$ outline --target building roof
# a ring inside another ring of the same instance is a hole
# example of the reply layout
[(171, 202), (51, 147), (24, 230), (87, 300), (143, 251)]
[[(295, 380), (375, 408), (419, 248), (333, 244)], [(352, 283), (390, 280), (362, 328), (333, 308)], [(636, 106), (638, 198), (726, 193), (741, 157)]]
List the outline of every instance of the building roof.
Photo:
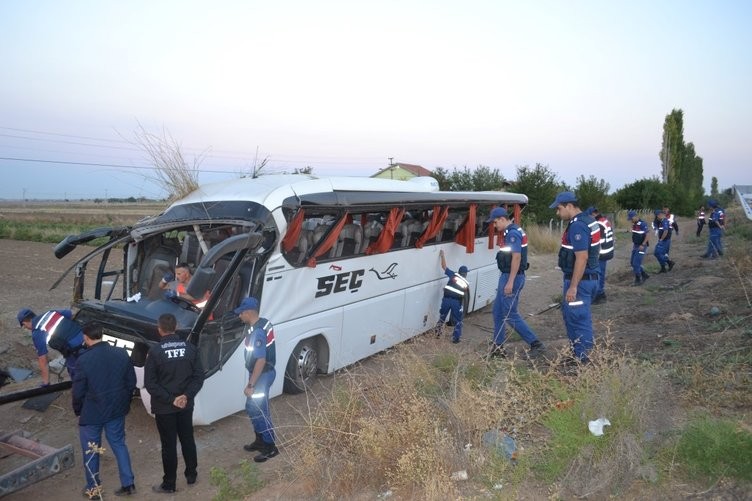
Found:
[(416, 176), (431, 176), (433, 172), (419, 165), (403, 163), (398, 162), (378, 171), (378, 172), (370, 177), (375, 177), (384, 172), (389, 170), (390, 168), (397, 167), (401, 168), (411, 173)]

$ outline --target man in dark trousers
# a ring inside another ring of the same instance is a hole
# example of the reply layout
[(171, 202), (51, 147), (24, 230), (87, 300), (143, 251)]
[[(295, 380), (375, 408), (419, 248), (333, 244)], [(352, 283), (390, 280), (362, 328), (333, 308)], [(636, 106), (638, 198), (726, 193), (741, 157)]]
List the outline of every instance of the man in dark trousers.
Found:
[(84, 493), (90, 499), (102, 499), (103, 493), (99, 477), (99, 460), (102, 434), (103, 430), (117, 463), (121, 486), (114, 494), (118, 496), (133, 495), (136, 491), (129, 453), (125, 440), (125, 416), (129, 412), (131, 400), (136, 384), (136, 375), (129, 356), (125, 349), (116, 347), (102, 341), (102, 326), (91, 321), (83, 327), (84, 342), (88, 348), (78, 357), (72, 389), (72, 404), (74, 412), (79, 418), (79, 433), (83, 456), (86, 485)]
[(439, 254), (441, 267), (448, 279), (444, 287), (444, 292), (440, 308), (438, 323), (436, 329), (437, 337), (440, 337), (444, 325), (450, 312), (454, 327), (452, 339), (453, 344), (459, 343), (462, 334), (463, 308), (464, 303), (469, 287), (469, 283), (467, 279), (468, 268), (464, 265), (460, 266), (457, 273), (447, 267), (444, 251), (440, 250)]
[(188, 485), (194, 484), (197, 479), (197, 454), (193, 429), (193, 418), (194, 398), (203, 386), (204, 374), (197, 349), (192, 344), (183, 340), (176, 334), (177, 322), (174, 315), (167, 313), (160, 316), (158, 320), (158, 331), (161, 337), (160, 343), (152, 346), (148, 353), (144, 369), (144, 384), (151, 397), (151, 410), (154, 415), (161, 442), (163, 470), (163, 482), (152, 487), (153, 491), (159, 493), (174, 493), (176, 489), (177, 461), (177, 439), (179, 438), (185, 466), (184, 474)]
[(569, 223), (562, 237), (558, 263), (563, 273), (563, 291), (562, 312), (567, 334), (571, 344), (576, 362), (589, 363), (588, 355), (594, 344), (594, 337), (591, 310), (592, 299), (597, 295), (599, 276), (600, 231), (598, 223), (580, 209), (578, 200), (572, 192), (565, 191), (558, 194), (549, 208), (555, 209), (560, 219)]
[(246, 297), (234, 311), (247, 326), (244, 339), (245, 351), (245, 364), (249, 374), (248, 382), (244, 390), (246, 398), (246, 411), (254, 428), (255, 436), (255, 441), (243, 446), (246, 451), (257, 451), (260, 453), (253, 457), (255, 462), (264, 462), (278, 455), (279, 451), (275, 443), (275, 433), (270, 414), (269, 405), (269, 390), (276, 376), (276, 351), (274, 331), (272, 323), (259, 315), (259, 301), (253, 297)]

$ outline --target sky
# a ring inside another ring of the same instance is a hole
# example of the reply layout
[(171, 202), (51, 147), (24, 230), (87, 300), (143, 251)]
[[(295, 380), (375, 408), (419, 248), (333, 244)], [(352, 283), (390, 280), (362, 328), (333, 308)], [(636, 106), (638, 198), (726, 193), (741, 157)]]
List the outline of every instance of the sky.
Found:
[(394, 161), (450, 170), (488, 166), (513, 180), (519, 166), (545, 165), (563, 181), (573, 186), (578, 176), (605, 178), (613, 191), (638, 179), (661, 175), (659, 155), (664, 119), (675, 107), (684, 111), (684, 137), (703, 159), (706, 190), (715, 175), (721, 188), (752, 183), (752, 2), (723, 0), (421, 1), (417, 0), (345, 1), (106, 1), (3, 0), (0, 4), (0, 199), (166, 196), (136, 135), (139, 130), (173, 139), (190, 165), (200, 160), (200, 183), (231, 179), (248, 172), (254, 163), (267, 158), (266, 172), (285, 172), (311, 166), (315, 175), (371, 175)]

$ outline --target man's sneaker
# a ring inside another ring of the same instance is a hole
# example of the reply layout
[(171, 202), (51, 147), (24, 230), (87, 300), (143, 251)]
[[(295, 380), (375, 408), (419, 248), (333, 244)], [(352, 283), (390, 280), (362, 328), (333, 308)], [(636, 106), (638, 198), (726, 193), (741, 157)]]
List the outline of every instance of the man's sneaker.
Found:
[(675, 262), (670, 260), (668, 262), (668, 271), (670, 271), (674, 268)]
[(528, 352), (528, 358), (537, 358), (545, 353), (545, 346), (541, 341), (536, 341), (532, 343)]
[(152, 491), (156, 493), (163, 494), (171, 494), (176, 492), (176, 488), (167, 486), (163, 483), (155, 485), (152, 486)]
[(254, 462), (260, 463), (272, 458), (278, 455), (279, 451), (275, 444), (266, 444), (265, 448), (261, 452), (261, 453), (257, 455), (253, 458)]
[(122, 486), (114, 492), (115, 496), (128, 496), (133, 495), (137, 492), (136, 491), (135, 485), (132, 484), (128, 486)]

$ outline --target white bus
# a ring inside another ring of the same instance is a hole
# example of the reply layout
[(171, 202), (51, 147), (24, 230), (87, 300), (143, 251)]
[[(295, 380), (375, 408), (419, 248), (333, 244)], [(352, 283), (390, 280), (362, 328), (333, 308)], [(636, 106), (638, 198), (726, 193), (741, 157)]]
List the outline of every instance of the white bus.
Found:
[[(205, 425), (244, 408), (243, 388), (247, 380), (243, 359), (243, 325), (232, 311), (246, 295), (260, 299), (260, 314), (275, 324), (277, 376), (270, 394), (302, 392), (317, 374), (328, 374), (432, 328), (436, 324), (445, 279), (440, 266), (439, 249), (444, 249), (450, 269), (468, 266), (471, 289), (466, 305), (467, 314), (494, 301), (499, 273), (495, 261), (497, 235), (484, 222), (493, 207), (503, 205), (518, 213), (527, 202), (525, 195), (501, 192), (440, 192), (433, 178), (399, 181), (352, 177), (324, 178), (302, 175), (266, 175), (207, 185), (170, 205), (163, 213), (140, 221), (132, 227), (102, 228), (67, 237), (54, 248), (59, 259), (78, 245), (104, 236), (110, 239), (70, 267), (53, 287), (74, 270), (74, 301), (77, 321), (98, 321), (104, 326), (105, 339), (130, 351), (145, 403), (149, 396), (143, 388), (143, 364), (149, 346), (157, 341), (156, 319), (163, 313), (173, 313), (178, 319), (179, 334), (197, 345), (206, 374), (205, 384), (196, 399), (194, 422)], [(195, 270), (186, 291), (193, 297), (210, 297), (201, 309), (180, 297), (166, 297), (158, 284), (166, 272), (173, 271), (177, 263), (187, 263)], [(96, 276), (85, 277), (89, 262), (96, 266)]]

